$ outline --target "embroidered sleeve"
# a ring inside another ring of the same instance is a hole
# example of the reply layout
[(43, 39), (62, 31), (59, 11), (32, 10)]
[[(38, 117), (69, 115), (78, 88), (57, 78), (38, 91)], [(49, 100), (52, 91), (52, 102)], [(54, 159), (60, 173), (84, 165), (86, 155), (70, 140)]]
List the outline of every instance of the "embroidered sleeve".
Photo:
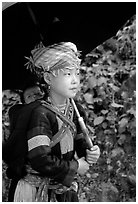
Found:
[(50, 140), (48, 136), (44, 135), (38, 135), (28, 140), (28, 150), (30, 151), (40, 146), (44, 146), (42, 145), (46, 146), (50, 146)]
[(76, 160), (68, 161), (61, 159), (54, 154), (52, 149), (49, 147), (51, 139), (53, 135), (52, 128), (54, 127), (52, 126), (55, 121), (51, 121), (50, 117), (49, 116), (43, 107), (35, 109), (32, 114), (28, 132), (27, 134), (28, 142), (28, 157), (31, 165), (35, 170), (48, 177), (53, 178), (57, 181), (63, 184), (63, 185), (70, 186), (73, 180), (75, 175), (78, 168), (78, 163)]

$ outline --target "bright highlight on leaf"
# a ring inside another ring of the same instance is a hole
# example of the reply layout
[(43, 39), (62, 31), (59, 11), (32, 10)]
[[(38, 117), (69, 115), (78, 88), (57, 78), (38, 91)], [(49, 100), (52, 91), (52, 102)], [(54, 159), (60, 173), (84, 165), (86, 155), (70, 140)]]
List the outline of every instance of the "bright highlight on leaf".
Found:
[(94, 126), (98, 125), (102, 123), (104, 119), (105, 118), (101, 116), (94, 119)]
[(117, 108), (121, 108), (122, 107), (123, 109), (124, 106), (120, 104), (118, 104), (114, 102), (110, 104), (112, 105), (110, 106)]

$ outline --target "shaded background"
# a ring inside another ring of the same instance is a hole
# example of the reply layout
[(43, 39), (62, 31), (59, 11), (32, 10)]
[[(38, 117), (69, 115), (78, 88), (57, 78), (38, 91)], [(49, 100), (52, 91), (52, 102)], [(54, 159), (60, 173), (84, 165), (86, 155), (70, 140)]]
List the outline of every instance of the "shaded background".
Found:
[(23, 84), (25, 80), (29, 75), (28, 71), (25, 70), (24, 65), (26, 62), (24, 56), (30, 56), (30, 52), (34, 47), (34, 45), (41, 41), (46, 45), (61, 41), (71, 41), (77, 45), (78, 49), (82, 51), (82, 58), (93, 49), (100, 44), (109, 38), (115, 35), (118, 30), (136, 13), (136, 3), (134, 2), (62, 2), (24, 2), (15, 4), (2, 11), (2, 89), (21, 89)]

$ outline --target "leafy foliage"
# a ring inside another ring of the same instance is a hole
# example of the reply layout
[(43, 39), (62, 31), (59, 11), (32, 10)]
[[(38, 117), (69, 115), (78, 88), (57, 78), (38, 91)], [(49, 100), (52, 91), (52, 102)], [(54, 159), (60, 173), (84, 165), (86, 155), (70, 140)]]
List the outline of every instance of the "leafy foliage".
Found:
[[(88, 124), (88, 128), (92, 133), (92, 138), (96, 144), (98, 144), (101, 150), (101, 155), (97, 163), (92, 166), (87, 174), (82, 177), (77, 176), (80, 183), (79, 194), (79, 199), (83, 202), (87, 201), (100, 202), (136, 202), (136, 119), (136, 19), (134, 15), (118, 32), (116, 35), (97, 47), (84, 57), (81, 69), (81, 89), (76, 98), (82, 105), (86, 111), (88, 119), (87, 124)], [(18, 94), (11, 91), (4, 91), (3, 94), (3, 140), (7, 138), (9, 134), (9, 123), (7, 113), (10, 106), (21, 101)], [(3, 162), (3, 201), (7, 201), (7, 194), (10, 181), (7, 178), (5, 173), (6, 169), (6, 166)]]
[[(10, 126), (8, 114), (9, 108), (15, 104), (19, 103), (21, 102), (19, 93), (20, 91), (5, 90), (4, 92), (3, 90), (2, 101), (2, 142), (4, 143), (7, 139), (9, 136), (10, 130)], [(7, 178), (6, 173), (7, 168), (6, 164), (2, 161), (2, 175), (3, 179), (2, 182), (2, 200), (6, 202), (8, 201), (8, 191), (10, 184), (10, 180)]]
[[(81, 70), (81, 90), (76, 99), (82, 104), (86, 111), (88, 119), (88, 127), (94, 127), (95, 135), (95, 141), (100, 146), (101, 152), (101, 156), (99, 160), (98, 165), (94, 165), (90, 172), (91, 177), (87, 179), (89, 190), (86, 191), (84, 201), (87, 197), (87, 201), (95, 201), (104, 202), (108, 201), (112, 202), (121, 201), (135, 201), (136, 169), (135, 159), (136, 145), (136, 34), (136, 28), (135, 15), (118, 31), (118, 34), (97, 47), (84, 58)], [(91, 200), (92, 194), (96, 194), (96, 197)], [(99, 175), (95, 178), (92, 178), (95, 173)], [(95, 191), (95, 184), (97, 190)]]

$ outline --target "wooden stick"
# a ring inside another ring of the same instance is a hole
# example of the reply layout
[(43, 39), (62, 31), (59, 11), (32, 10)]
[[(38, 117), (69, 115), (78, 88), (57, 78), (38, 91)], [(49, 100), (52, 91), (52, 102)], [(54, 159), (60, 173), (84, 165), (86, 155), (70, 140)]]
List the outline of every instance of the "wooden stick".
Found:
[(84, 122), (83, 117), (81, 117), (76, 105), (73, 99), (71, 99), (72, 101), (72, 103), (76, 112), (80, 126), (82, 130), (84, 135), (89, 148), (90, 150), (93, 146), (93, 144), (91, 138), (89, 136), (89, 132)]

